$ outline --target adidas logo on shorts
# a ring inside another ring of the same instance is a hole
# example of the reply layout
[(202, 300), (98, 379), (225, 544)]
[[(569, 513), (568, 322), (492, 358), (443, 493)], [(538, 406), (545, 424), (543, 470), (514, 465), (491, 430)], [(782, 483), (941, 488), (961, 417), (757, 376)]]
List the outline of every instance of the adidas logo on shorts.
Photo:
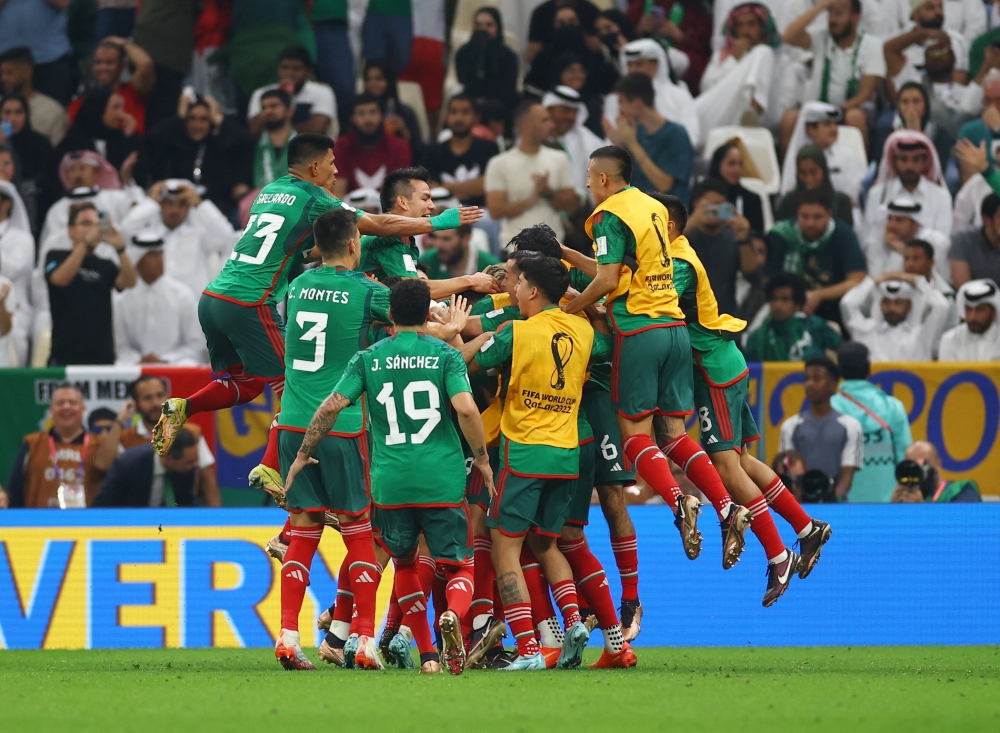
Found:
[(706, 442), (707, 445), (715, 444), (719, 442), (716, 436), (712, 435), (714, 436), (710, 436)]
[(614, 471), (621, 471), (623, 470), (620, 464), (621, 463), (615, 463), (611, 470)]

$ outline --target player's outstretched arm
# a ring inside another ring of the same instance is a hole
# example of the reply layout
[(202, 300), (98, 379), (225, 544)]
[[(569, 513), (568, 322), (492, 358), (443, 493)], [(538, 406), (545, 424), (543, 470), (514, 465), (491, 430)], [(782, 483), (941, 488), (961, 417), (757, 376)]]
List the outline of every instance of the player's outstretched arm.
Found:
[(349, 399), (338, 393), (334, 392), (322, 402), (312, 417), (295, 460), (291, 466), (285, 479), (286, 492), (293, 482), (296, 475), (307, 465), (319, 463), (316, 459), (312, 458), (312, 454), (328, 433), (335, 423), (341, 411), (352, 403)]
[(569, 247), (561, 244), (562, 259), (569, 263), (575, 268), (579, 270), (590, 278), (594, 278), (597, 274), (598, 266), (597, 260)]
[(482, 333), (475, 338), (465, 343), (459, 350), (468, 366), (470, 373), (483, 370), (475, 360), (476, 355), (480, 349), (494, 334), (491, 330), (490, 332)]
[(461, 392), (451, 397), (451, 402), (456, 412), (460, 428), (474, 456), (474, 465), (483, 475), (485, 484), (492, 497), (494, 493), (494, 478), (487, 454), (485, 432), (480, 413), (470, 392)]
[(443, 300), (457, 293), (469, 290), (485, 294), (501, 292), (501, 287), (498, 281), (490, 275), (483, 273), (472, 273), (474, 274), (441, 280), (432, 280), (428, 281), (432, 299), (437, 300)]
[(386, 237), (411, 236), (446, 229), (452, 229), (464, 225), (473, 224), (480, 220), (484, 213), (479, 207), (462, 207), (455, 209), (448, 209), (435, 216), (427, 218), (412, 218), (389, 214), (366, 214), (357, 222), (360, 234)]
[(617, 263), (599, 264), (595, 277), (582, 293), (568, 303), (561, 306), (563, 311), (570, 314), (578, 313), (612, 292), (618, 284), (621, 265)]

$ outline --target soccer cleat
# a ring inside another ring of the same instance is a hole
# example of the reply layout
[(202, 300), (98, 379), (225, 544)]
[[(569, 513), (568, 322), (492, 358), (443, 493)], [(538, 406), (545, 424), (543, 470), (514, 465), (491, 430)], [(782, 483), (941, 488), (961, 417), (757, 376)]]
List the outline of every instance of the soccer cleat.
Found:
[(263, 464), (259, 464), (250, 471), (248, 478), (250, 486), (268, 493), (279, 507), (286, 510), (285, 493), (283, 482), (278, 471)]
[(315, 670), (316, 668), (306, 656), (301, 648), (299, 633), (282, 629), (276, 642), (275, 649), (275, 657), (286, 670)]
[(624, 639), (627, 643), (633, 641), (639, 634), (641, 630), (641, 621), (643, 614), (643, 609), (639, 599), (633, 600), (623, 600), (619, 612)]
[(691, 560), (697, 559), (701, 551), (702, 536), (697, 527), (697, 517), (700, 512), (701, 504), (696, 497), (684, 494), (678, 502), (678, 510), (674, 523), (680, 532), (686, 555)]
[(593, 613), (588, 613), (582, 621), (590, 634), (598, 627), (599, 623), (596, 617)]
[(355, 661), (359, 645), (359, 636), (352, 633), (346, 641), (343, 650), (343, 667), (346, 669), (354, 669), (356, 665)]
[(829, 540), (832, 534), (832, 529), (828, 523), (813, 519), (813, 530), (804, 538), (799, 540), (801, 554), (797, 572), (801, 580), (808, 576), (819, 559), (823, 545)]
[(187, 400), (180, 398), (168, 398), (162, 405), (160, 419), (154, 427), (152, 439), (155, 452), (160, 456), (166, 455), (172, 446), (180, 430), (187, 421)]
[(382, 633), (379, 640), (379, 648), (384, 658), (388, 659), (390, 645), (393, 639), (399, 631), (399, 625), (397, 624), (392, 626), (387, 624)]
[(720, 522), (723, 544), (723, 556), (722, 561), (723, 569), (730, 569), (738, 562), (745, 546), (745, 540), (744, 535), (752, 520), (752, 515), (745, 507), (733, 504), (728, 516)]
[(452, 610), (445, 610), (439, 618), (439, 625), (443, 639), (443, 661), (450, 674), (455, 675), (461, 674), (466, 664), (466, 655), (460, 622), (457, 615)]
[(329, 632), (332, 622), (332, 616), (329, 609), (325, 609), (317, 619), (317, 628), (325, 632)]
[(412, 656), (410, 640), (403, 633), (396, 633), (386, 645), (385, 659), (391, 664), (394, 664), (397, 669), (414, 669), (415, 667)]
[(491, 615), (484, 626), (479, 629), (474, 629), (470, 636), (470, 641), (465, 666), (469, 668), (480, 666), (487, 652), (497, 645), (507, 635), (506, 626)]
[(343, 650), (331, 647), (325, 638), (318, 649), (318, 657), (329, 664), (333, 664), (339, 666), (343, 666), (344, 660)]
[(582, 622), (577, 622), (567, 629), (560, 656), (556, 666), (561, 669), (576, 669), (581, 665), (584, 650), (588, 644), (590, 633)]
[(355, 665), (357, 669), (374, 670), (384, 670), (385, 666), (380, 656), (377, 644), (374, 638), (366, 636), (359, 636), (357, 644), (357, 651), (355, 655)]
[(787, 589), (793, 575), (796, 571), (801, 557), (792, 550), (786, 550), (788, 556), (783, 562), (769, 563), (767, 573), (768, 578), (766, 591), (762, 603), (763, 607), (771, 607)]
[(637, 665), (637, 659), (629, 644), (626, 642), (623, 646), (622, 650), (617, 653), (611, 653), (604, 649), (598, 661), (589, 665), (589, 669), (621, 669), (633, 667)]
[(496, 646), (486, 651), (483, 660), (483, 668), (491, 670), (503, 670), (510, 666), (514, 657), (506, 652), (501, 646)]
[(528, 656), (518, 656), (505, 667), (505, 671), (529, 671), (546, 670), (546, 664), (545, 659), (541, 652)]
[(339, 521), (337, 517), (334, 513), (325, 510), (324, 515), (324, 522), (325, 526), (328, 526), (338, 532), (342, 532)]
[(442, 669), (441, 665), (438, 661), (430, 660), (423, 663), (418, 674), (442, 674)]
[(265, 549), (268, 555), (279, 562), (283, 562), (284, 557), (289, 545), (282, 541), (281, 535), (280, 533), (269, 540)]
[(541, 652), (545, 660), (547, 669), (555, 669), (559, 659), (562, 654), (562, 647), (549, 647), (541, 646)]

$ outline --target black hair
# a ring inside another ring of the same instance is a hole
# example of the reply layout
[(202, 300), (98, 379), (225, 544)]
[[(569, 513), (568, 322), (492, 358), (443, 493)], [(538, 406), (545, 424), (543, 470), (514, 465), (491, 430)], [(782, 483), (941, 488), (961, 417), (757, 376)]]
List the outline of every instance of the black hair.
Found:
[(860, 0), (850, 0), (851, 10), (852, 14), (860, 15), (862, 12), (862, 6)]
[(540, 100), (533, 98), (528, 98), (521, 101), (514, 110), (513, 117), (513, 121), (515, 129), (520, 126), (522, 122), (530, 113), (533, 107), (540, 105)]
[(395, 73), (393, 67), (389, 63), (381, 61), (367, 61), (362, 72), (362, 81), (366, 78), (369, 70), (374, 69), (380, 70), (386, 81), (386, 90), (380, 99), (386, 100), (398, 98), (398, 92)]
[(630, 100), (640, 99), (647, 108), (653, 108), (655, 104), (655, 91), (652, 83), (652, 79), (646, 74), (635, 72), (628, 74), (620, 79), (615, 86), (614, 91)]
[(482, 123), (487, 124), (494, 121), (501, 121), (506, 122), (508, 117), (506, 108), (500, 100), (489, 98), (483, 98), (476, 101), (476, 111), (479, 116)]
[(981, 203), (980, 211), (982, 219), (993, 219), (995, 214), (1000, 207), (1000, 197), (995, 193), (990, 193)]
[(827, 356), (817, 356), (807, 360), (804, 365), (807, 370), (810, 367), (819, 367), (826, 370), (830, 378), (837, 382), (840, 378), (840, 370), (835, 362)]
[(87, 201), (69, 205), (67, 225), (74, 226), (80, 213), (89, 210), (97, 211), (97, 207), (91, 202)]
[(508, 261), (513, 261), (519, 270), (522, 262), (527, 259), (534, 259), (539, 257), (546, 256), (541, 252), (536, 250), (520, 249), (509, 254)]
[(521, 230), (509, 241), (515, 250), (534, 251), (556, 259), (561, 259), (562, 253), (557, 235), (547, 224), (539, 223)]
[(446, 111), (454, 101), (464, 101), (468, 103), (473, 107), (473, 111), (476, 111), (475, 105), (471, 97), (464, 93), (459, 93), (450, 97), (447, 102)]
[(22, 94), (16, 93), (13, 93), (0, 96), (0, 110), (7, 101), (13, 100), (19, 102), (22, 107), (26, 117), (26, 123), (25, 128), (30, 127), (30, 107), (28, 101)]
[(556, 305), (564, 295), (570, 284), (569, 272), (559, 259), (545, 256), (518, 259), (518, 267), (527, 282), (541, 291), (547, 301)]
[(716, 192), (728, 200), (729, 190), (729, 185), (725, 182), (716, 178), (705, 178), (697, 183), (691, 190), (690, 198), (691, 206), (695, 207), (698, 201), (706, 194), (710, 192)]
[(390, 314), (395, 325), (400, 326), (420, 326), (426, 322), (431, 302), (429, 286), (422, 280), (415, 278), (405, 278), (393, 287), (390, 296)]
[(325, 257), (340, 256), (346, 252), (349, 241), (356, 236), (357, 232), (356, 216), (354, 212), (345, 209), (335, 208), (325, 212), (317, 218), (313, 225), (314, 241), (320, 252)]
[(615, 160), (618, 164), (618, 169), (619, 177), (624, 180), (626, 184), (630, 184), (633, 172), (633, 164), (632, 159), (628, 152), (623, 148), (615, 145), (609, 145), (597, 149), (592, 152), (589, 157), (590, 160), (605, 159)]
[(907, 247), (911, 247), (920, 248), (924, 253), (928, 259), (933, 260), (935, 259), (935, 252), (933, 246), (925, 240), (919, 239), (914, 239), (904, 245)]
[(724, 143), (716, 149), (712, 156), (709, 168), (709, 177), (720, 179), (722, 178), (720, 171), (721, 165), (729, 151), (734, 148), (742, 151), (741, 146), (737, 140), (731, 140)]
[(292, 138), (288, 143), (287, 156), (287, 161), (289, 168), (299, 165), (308, 164), (325, 157), (327, 151), (334, 149), (335, 143), (333, 139), (325, 134), (315, 133), (302, 133)]
[(808, 204), (815, 205), (820, 205), (828, 211), (832, 211), (832, 198), (829, 192), (821, 188), (815, 189), (805, 189), (800, 192), (798, 196), (798, 208)]
[(659, 202), (667, 209), (670, 221), (674, 222), (678, 234), (683, 233), (686, 227), (688, 218), (688, 212), (682, 200), (678, 197), (672, 195), (659, 192), (652, 192), (647, 195)]
[(198, 438), (191, 430), (182, 427), (178, 432), (174, 442), (166, 454), (171, 458), (175, 459), (180, 459), (185, 451), (190, 448), (198, 445)]
[(308, 50), (303, 45), (292, 45), (284, 48), (279, 55), (279, 62), (285, 60), (301, 61), (308, 69), (313, 69), (313, 60)]
[(928, 92), (926, 88), (921, 83), (913, 81), (909, 81), (902, 85), (896, 95), (897, 101), (903, 92), (912, 89), (919, 91), (923, 97), (924, 105), (924, 112), (920, 119), (921, 129), (926, 126), (931, 116), (931, 104)]
[(621, 33), (627, 41), (631, 41), (637, 38), (635, 27), (623, 12), (615, 8), (600, 11), (599, 17), (603, 17), (613, 22), (618, 26)]
[(106, 407), (98, 407), (91, 412), (88, 416), (87, 421), (88, 430), (92, 432), (97, 421), (102, 420), (109, 420), (113, 421), (117, 418), (117, 414), (112, 410)]
[(66, 389), (70, 389), (76, 391), (80, 396), (82, 400), (83, 396), (83, 393), (78, 384), (65, 380), (55, 386), (50, 393), (50, 398), (58, 391)]
[(429, 277), (430, 271), (426, 264), (418, 260), (415, 264), (416, 270), (419, 272), (421, 272)]
[(771, 277), (768, 281), (765, 287), (766, 300), (769, 301), (773, 298), (775, 292), (781, 288), (791, 288), (793, 302), (800, 307), (804, 305), (806, 301), (807, 283), (802, 277), (794, 273), (788, 272), (780, 272)]
[(387, 214), (391, 212), (397, 197), (401, 195), (408, 197), (414, 192), (410, 181), (417, 180), (430, 184), (430, 175), (427, 169), (418, 166), (397, 169), (391, 172), (384, 180), (380, 193), (380, 203), (382, 211)]
[(129, 385), (129, 397), (134, 400), (137, 400), (137, 391), (139, 386), (149, 381), (156, 380), (161, 382), (165, 390), (169, 388), (165, 378), (155, 374), (143, 374)]
[(838, 361), (841, 374), (844, 379), (852, 380), (857, 379), (868, 379), (871, 370), (870, 353), (866, 346), (856, 341), (848, 341), (841, 344), (838, 350)]
[(0, 63), (8, 62), (34, 64), (34, 58), (29, 46), (18, 46), (9, 49), (0, 54)]
[(356, 111), (361, 105), (374, 104), (381, 110), (381, 102), (378, 97), (369, 93), (365, 92), (355, 96), (352, 111)]
[(492, 16), (498, 27), (498, 39), (502, 42), (504, 35), (504, 30), (502, 18), (500, 12), (496, 7), (490, 6), (483, 6), (476, 10), (473, 16), (473, 21), (478, 14), (486, 13)]
[(291, 108), (292, 104), (292, 98), (288, 91), (279, 88), (275, 88), (264, 91), (261, 95), (260, 100), (262, 105), (265, 99), (276, 98), (287, 108)]
[(380, 281), (384, 286), (391, 289), (393, 288), (405, 279), (401, 276), (397, 276), (384, 276)]

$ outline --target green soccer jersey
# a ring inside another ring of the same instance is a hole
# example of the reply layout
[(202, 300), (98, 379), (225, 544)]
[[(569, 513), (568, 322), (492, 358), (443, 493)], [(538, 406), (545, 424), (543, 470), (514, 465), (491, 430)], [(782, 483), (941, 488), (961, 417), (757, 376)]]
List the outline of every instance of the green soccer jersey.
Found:
[[(389, 289), (370, 280), (360, 273), (337, 267), (323, 267), (301, 274), (289, 287), (286, 333), (285, 384), (278, 426), (305, 431), (316, 410), (327, 396), (333, 392), (352, 357), (363, 348), (373, 321), (389, 322)], [(338, 418), (333, 435), (356, 436), (365, 430), (364, 406), (359, 402), (345, 409)]]
[(447, 414), (452, 396), (470, 390), (466, 365), (459, 352), (436, 338), (406, 330), (359, 353), (352, 358), (334, 391), (356, 403), (364, 392), (370, 418), (373, 449), (371, 478), (373, 500), (378, 507), (389, 508), (413, 506), (461, 506), (465, 496), (465, 460), (457, 430)]
[(394, 237), (365, 236), (361, 238), (362, 256), (360, 270), (365, 273), (371, 273), (380, 280), (395, 276), (407, 278), (414, 278), (418, 276), (416, 265), (419, 258), (419, 251), (410, 236)]
[[(437, 249), (430, 249), (420, 256), (419, 261), (428, 268), (428, 277), (433, 280), (442, 280), (454, 277), (440, 258)], [(477, 258), (472, 272), (481, 272), (487, 267), (500, 262), (493, 255), (479, 250), (472, 250), (469, 255)]]
[(288, 273), (296, 259), (303, 260), (313, 248), (312, 223), (323, 213), (336, 207), (356, 212), (359, 220), (365, 213), (344, 204), (323, 188), (288, 174), (263, 188), (252, 205), (249, 220), (229, 259), (218, 276), (206, 288), (207, 292), (244, 305), (272, 304), (284, 299), (288, 286)]

